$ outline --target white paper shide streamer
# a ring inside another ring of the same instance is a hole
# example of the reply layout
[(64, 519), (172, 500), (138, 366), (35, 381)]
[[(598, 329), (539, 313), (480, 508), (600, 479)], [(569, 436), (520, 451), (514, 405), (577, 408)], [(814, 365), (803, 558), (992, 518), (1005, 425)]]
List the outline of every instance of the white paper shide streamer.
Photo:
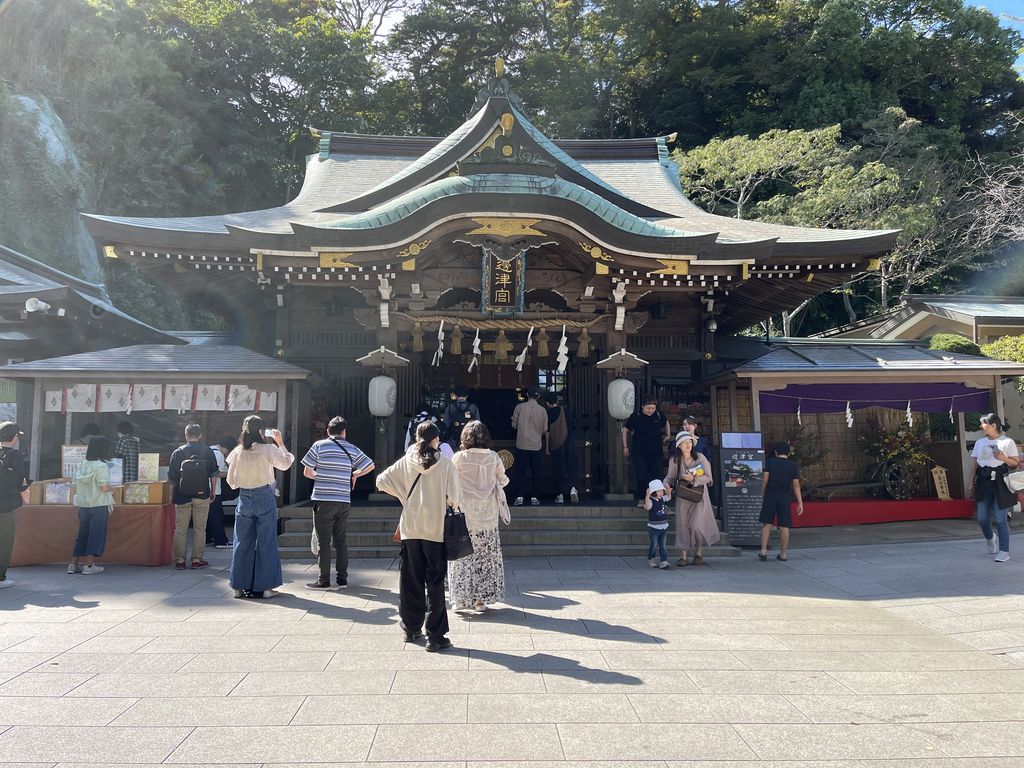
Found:
[(907, 422), (909, 426), (913, 427), (913, 416), (911, 408), (911, 402), (912, 401), (908, 400), (906, 411)]
[(853, 413), (851, 409), (850, 401), (847, 401), (845, 414), (848, 428), (852, 428), (854, 421)]
[(798, 425), (802, 426), (801, 410), (802, 400), (798, 400), (798, 403), (796, 411), (796, 418)]
[(562, 331), (562, 335), (557, 348), (557, 372), (561, 374), (565, 373), (569, 359), (568, 354), (569, 348), (565, 325), (563, 325)]
[(437, 336), (438, 346), (433, 357), (432, 365), (436, 367), (440, 365), (443, 355), (444, 333), (444, 321), (442, 320), (439, 327)]
[(954, 422), (954, 400), (952, 397), (951, 399), (949, 411), (949, 419), (951, 424), (955, 423)]
[(532, 337), (535, 329), (531, 326), (528, 335), (526, 343), (521, 353), (516, 358), (516, 371), (521, 372), (523, 369), (527, 355), (532, 344)]
[(468, 372), (472, 372), (474, 368), (478, 366), (482, 354), (479, 328), (476, 332), (472, 347), (472, 358), (468, 368)]

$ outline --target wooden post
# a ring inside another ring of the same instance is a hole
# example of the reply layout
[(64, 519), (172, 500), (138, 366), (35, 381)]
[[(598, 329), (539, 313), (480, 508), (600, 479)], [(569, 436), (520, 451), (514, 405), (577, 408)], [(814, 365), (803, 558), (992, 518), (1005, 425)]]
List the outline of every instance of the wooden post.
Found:
[(957, 420), (957, 440), (960, 445), (960, 467), (962, 479), (962, 486), (966, 497), (969, 497), (970, 490), (968, 486), (968, 482), (970, 478), (971, 458), (967, 451), (965, 421), (963, 411), (956, 414)]
[[(277, 399), (277, 429), (281, 431), (282, 435), (287, 434), (285, 429), (286, 413), (287, 381), (284, 381), (279, 385)], [(282, 503), (286, 501), (284, 496), (281, 481), (284, 473), (275, 470), (275, 475), (277, 479), (278, 490), (281, 492)], [(292, 444), (296, 450), (294, 430), (292, 430)]]
[(751, 381), (751, 390), (753, 431), (759, 433), (761, 432), (761, 416), (759, 398), (759, 386), (757, 380), (752, 378)]
[(1001, 422), (1005, 424), (1005, 403), (1003, 393), (1002, 382), (1000, 376), (994, 376), (994, 395), (996, 410), (996, 412)]
[(719, 421), (719, 417), (718, 398), (717, 394), (718, 388), (713, 385), (710, 388), (710, 408), (711, 420), (710, 431), (716, 436), (720, 435), (722, 430)]
[(292, 386), (292, 417), (289, 425), (290, 443), (290, 451), (296, 458), (290, 470), (290, 498), (293, 503), (298, 498), (297, 487), (299, 480), (299, 473), (298, 469), (300, 461), (298, 450), (299, 432), (298, 428), (299, 420), (299, 405), (301, 386), (297, 381)]
[(42, 439), (42, 419), (44, 406), (43, 401), (44, 394), (42, 380), (36, 377), (33, 382), (33, 391), (30, 436), (31, 440), (29, 462), (29, 470), (31, 479), (39, 480), (39, 464), (41, 455)]
[(738, 415), (737, 410), (738, 406), (737, 395), (737, 385), (735, 380), (729, 382), (728, 388), (729, 400), (729, 423), (730, 431), (734, 432), (738, 430)]

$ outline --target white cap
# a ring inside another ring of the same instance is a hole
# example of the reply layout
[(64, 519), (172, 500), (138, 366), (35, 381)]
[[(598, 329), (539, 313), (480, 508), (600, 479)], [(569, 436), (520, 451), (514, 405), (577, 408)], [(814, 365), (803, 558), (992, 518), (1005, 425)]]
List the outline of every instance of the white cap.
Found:
[(655, 479), (650, 482), (648, 487), (651, 493), (665, 490), (662, 480)]

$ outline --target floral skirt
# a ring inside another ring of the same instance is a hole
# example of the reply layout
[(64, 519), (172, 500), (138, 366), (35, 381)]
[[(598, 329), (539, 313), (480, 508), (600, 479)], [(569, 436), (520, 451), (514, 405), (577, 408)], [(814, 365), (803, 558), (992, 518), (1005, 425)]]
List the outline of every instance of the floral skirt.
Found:
[(504, 569), (498, 529), (496, 527), (480, 530), (469, 530), (474, 550), (473, 555), (448, 563), (448, 581), (451, 605), (455, 608), (471, 607), (478, 602), (489, 604), (503, 601), (505, 594)]

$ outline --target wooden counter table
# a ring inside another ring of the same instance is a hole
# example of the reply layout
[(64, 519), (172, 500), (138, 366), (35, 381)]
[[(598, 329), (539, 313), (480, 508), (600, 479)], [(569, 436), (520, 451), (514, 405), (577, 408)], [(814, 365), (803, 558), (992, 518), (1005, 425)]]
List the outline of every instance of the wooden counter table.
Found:
[[(97, 560), (98, 564), (122, 564), (156, 566), (169, 565), (173, 559), (172, 544), (175, 522), (175, 509), (173, 504), (160, 505), (115, 505), (109, 520), (106, 549), (103, 557)], [(26, 505), (16, 511), (16, 532), (11, 567), (69, 562), (78, 530), (77, 507), (68, 505)]]

